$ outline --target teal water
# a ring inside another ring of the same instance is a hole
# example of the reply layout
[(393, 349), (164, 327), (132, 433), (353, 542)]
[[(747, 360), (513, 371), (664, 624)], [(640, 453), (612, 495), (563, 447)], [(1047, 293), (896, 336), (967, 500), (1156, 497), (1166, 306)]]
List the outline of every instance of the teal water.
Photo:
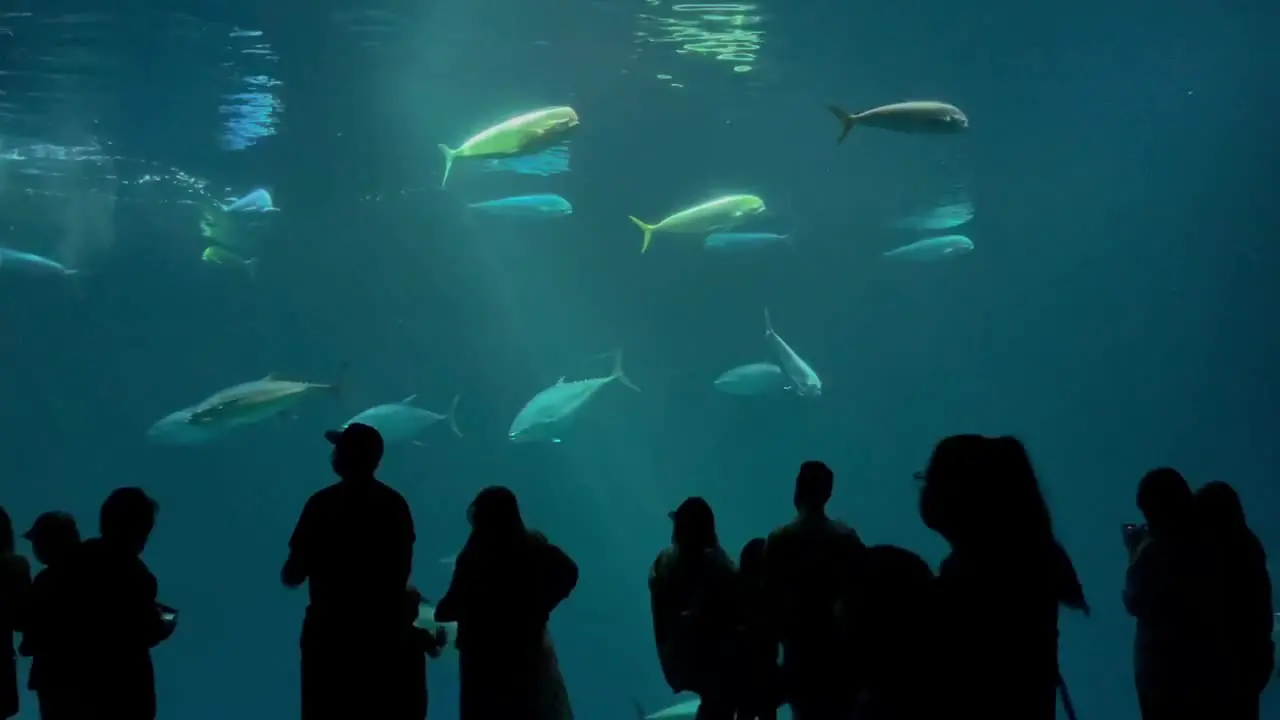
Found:
[[(552, 625), (578, 718), (630, 718), (632, 696), (653, 709), (674, 702), (659, 673), (649, 628), (646, 569), (669, 535), (666, 512), (691, 493), (711, 500), (730, 552), (790, 517), (791, 480), (800, 460), (821, 457), (838, 473), (833, 509), (870, 541), (904, 544), (936, 562), (946, 547), (918, 522), (912, 477), (942, 434), (1015, 432), (1027, 442), (1096, 614), (1063, 618), (1062, 667), (1082, 718), (1109, 720), (1136, 716), (1130, 669), (1132, 623), (1118, 603), (1125, 560), (1118, 525), (1134, 518), (1133, 490), (1144, 469), (1171, 463), (1195, 481), (1224, 478), (1238, 487), (1264, 544), (1277, 548), (1274, 429), (1280, 424), (1274, 196), (1278, 59), (1268, 49), (1276, 11), (1261, 4), (1023, 4), (760, 2), (715, 8), (639, 0), (221, 3), (181, 1), (98, 4), (13, 0), (0, 11), (0, 246), (44, 254), (81, 271), (74, 279), (0, 274), (0, 500), (21, 527), (43, 510), (66, 508), (92, 534), (98, 504), (115, 485), (140, 484), (163, 504), (147, 560), (184, 625), (156, 652), (160, 718), (296, 717), (297, 637), (306, 596), (278, 586), (288, 536), (307, 495), (331, 481), (322, 432), (369, 406), (418, 394), (421, 406), (442, 413), (459, 393), (459, 439), (444, 426), (389, 452), (380, 475), (409, 498), (419, 528), (414, 581), (435, 600), (466, 532), (464, 508), (479, 487), (500, 482), (518, 491), (527, 518), (579, 561), (583, 579)], [(146, 435), (153, 422), (224, 387), (269, 374), (325, 383), (347, 364), (343, 399), (308, 398), (295, 419), (270, 422), (189, 448), (155, 444)], [(567, 147), (532, 160), (459, 166), (442, 192), (440, 142), (454, 146), (485, 126), (530, 108), (572, 104), (583, 123)], [(649, 222), (720, 193), (759, 194), (769, 210), (744, 230), (791, 234), (791, 243), (731, 253), (706, 252), (700, 236), (659, 235), (644, 256), (630, 214)], [(505, 431), (523, 403), (558, 378), (607, 373), (601, 354), (620, 348), (640, 393), (608, 386), (561, 444), (510, 444)], [(735, 397), (714, 391), (712, 381), (729, 367), (768, 359), (763, 311), (824, 379), (821, 397)], [(827, 102), (857, 109), (922, 96), (956, 102), (972, 121), (963, 136), (907, 136), (858, 127), (841, 146)], [(212, 231), (258, 269), (202, 262), (204, 212), (261, 186), (279, 211), (217, 220)], [(468, 202), (547, 192), (567, 198), (574, 214), (534, 224), (467, 213)], [(970, 254), (938, 263), (885, 263), (882, 253), (926, 236), (962, 233), (975, 243)], [(431, 666), (432, 717), (456, 714), (456, 666)], [(967, 201), (974, 217), (958, 227), (909, 218)]]

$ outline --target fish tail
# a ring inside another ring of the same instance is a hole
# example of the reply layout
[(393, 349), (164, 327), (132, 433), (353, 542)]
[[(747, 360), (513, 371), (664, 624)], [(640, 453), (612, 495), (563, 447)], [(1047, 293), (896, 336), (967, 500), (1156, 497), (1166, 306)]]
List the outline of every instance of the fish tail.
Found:
[(636, 720), (646, 720), (646, 714), (641, 704), (636, 699), (632, 698), (631, 703), (635, 712)]
[(651, 243), (654, 226), (647, 224), (633, 216), (629, 216), (630, 220), (641, 229), (644, 234), (642, 244), (642, 254), (647, 251), (648, 248)]
[(842, 130), (837, 140), (837, 144), (843, 142), (846, 137), (856, 124), (857, 120), (857, 116), (836, 105), (827, 105), (827, 107), (832, 113), (842, 123)]
[(460, 399), (460, 394), (456, 394), (453, 398), (449, 409), (446, 418), (453, 433), (459, 438), (464, 437), (456, 421), (457, 409)]
[(457, 152), (442, 144), (437, 145), (445, 158), (445, 168), (441, 183), (441, 189), (445, 188), (448, 178), (456, 156)]
[(614, 353), (615, 362), (612, 377), (618, 380), (624, 385), (637, 392), (641, 391), (626, 375), (623, 367), (623, 351), (620, 349)]
[(764, 307), (764, 317), (766, 328), (765, 338), (767, 338), (775, 334), (771, 321), (771, 316), (768, 307)]

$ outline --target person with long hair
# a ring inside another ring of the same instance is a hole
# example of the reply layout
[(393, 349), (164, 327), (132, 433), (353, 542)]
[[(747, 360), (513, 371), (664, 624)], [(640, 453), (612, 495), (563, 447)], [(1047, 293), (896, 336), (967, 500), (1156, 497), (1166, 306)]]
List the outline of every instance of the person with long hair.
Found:
[(987, 438), (979, 435), (956, 435), (939, 442), (922, 477), (921, 520), (950, 543), (951, 551), (939, 568), (935, 597), (938, 607), (942, 663), (937, 670), (948, 712), (986, 717), (990, 720), (1054, 720), (1061, 678), (1058, 663), (1058, 616), (1060, 604), (1089, 612), (1073, 564), (1054, 536), (1051, 517), (1023, 443), (1012, 437)]
[(437, 623), (458, 622), (456, 643), (460, 668), (460, 720), (490, 720), (496, 718), (519, 718), (523, 720), (572, 720), (572, 708), (547, 626), (551, 613), (576, 588), (578, 568), (571, 558), (542, 534), (525, 526), (515, 494), (505, 487), (495, 486), (482, 489), (467, 510), (472, 531), (456, 560), (450, 586), (434, 611)]

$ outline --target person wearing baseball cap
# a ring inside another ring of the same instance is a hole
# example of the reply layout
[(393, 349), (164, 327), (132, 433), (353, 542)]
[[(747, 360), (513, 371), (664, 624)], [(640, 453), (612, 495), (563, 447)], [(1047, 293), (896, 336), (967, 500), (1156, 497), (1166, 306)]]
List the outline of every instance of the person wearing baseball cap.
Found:
[(23, 537), (30, 541), (35, 558), (45, 566), (35, 577), (32, 584), (31, 609), (24, 631), (19, 653), (32, 659), (27, 687), (36, 693), (41, 720), (69, 720), (87, 715), (77, 702), (80, 695), (74, 664), (77, 648), (77, 639), (69, 619), (77, 616), (85, 603), (77, 588), (71, 562), (81, 543), (81, 535), (74, 517), (62, 510), (41, 513)]
[(656, 647), (664, 677), (674, 692), (690, 691), (699, 695), (701, 702), (699, 717), (708, 720), (733, 717), (735, 710), (735, 642), (740, 612), (736, 572), (732, 560), (720, 545), (716, 531), (714, 514), (707, 500), (697, 496), (687, 498), (669, 516), (672, 521), (672, 544), (660, 552), (651, 567), (649, 578), (652, 617)]
[(413, 681), (402, 649), (413, 627), (403, 621), (403, 606), (412, 564), (415, 533), (411, 512), (404, 496), (375, 477), (383, 455), (384, 441), (377, 429), (363, 423), (351, 423), (323, 434), (332, 446), (331, 465), (339, 481), (314, 493), (306, 503), (289, 543), (289, 554), (280, 574), (284, 585), (292, 589), (308, 583), (309, 599), (301, 635), (302, 720), (355, 716), (408, 717), (404, 704), (413, 695), (404, 684)]

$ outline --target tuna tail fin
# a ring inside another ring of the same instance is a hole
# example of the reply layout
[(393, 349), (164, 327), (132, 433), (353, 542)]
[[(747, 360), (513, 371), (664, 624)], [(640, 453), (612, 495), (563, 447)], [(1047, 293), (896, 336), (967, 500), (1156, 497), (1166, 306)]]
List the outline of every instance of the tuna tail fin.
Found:
[(460, 394), (453, 396), (450, 407), (446, 415), (446, 418), (452, 431), (458, 438), (462, 438), (463, 435), (458, 426), (456, 419), (457, 409), (460, 399)]
[(635, 712), (635, 716), (636, 720), (646, 720), (647, 717), (642, 705), (636, 699), (632, 698), (631, 703)]
[(764, 311), (764, 317), (766, 328), (765, 338), (767, 338), (776, 334), (771, 323), (771, 317), (769, 309), (765, 306)]
[(655, 226), (648, 225), (634, 216), (629, 216), (630, 220), (641, 229), (644, 234), (642, 244), (642, 254), (646, 252), (651, 243), (653, 231)]
[(837, 140), (837, 144), (841, 144), (858, 121), (856, 116), (835, 105), (828, 105), (827, 107), (832, 113), (842, 123), (842, 130)]
[(452, 167), (457, 153), (457, 151), (451, 149), (443, 144), (437, 145), (445, 158), (445, 168), (441, 183), (441, 189), (445, 188)]
[(626, 375), (623, 368), (623, 352), (619, 349), (614, 353), (615, 362), (611, 377), (618, 380), (627, 387), (637, 392), (641, 391)]

